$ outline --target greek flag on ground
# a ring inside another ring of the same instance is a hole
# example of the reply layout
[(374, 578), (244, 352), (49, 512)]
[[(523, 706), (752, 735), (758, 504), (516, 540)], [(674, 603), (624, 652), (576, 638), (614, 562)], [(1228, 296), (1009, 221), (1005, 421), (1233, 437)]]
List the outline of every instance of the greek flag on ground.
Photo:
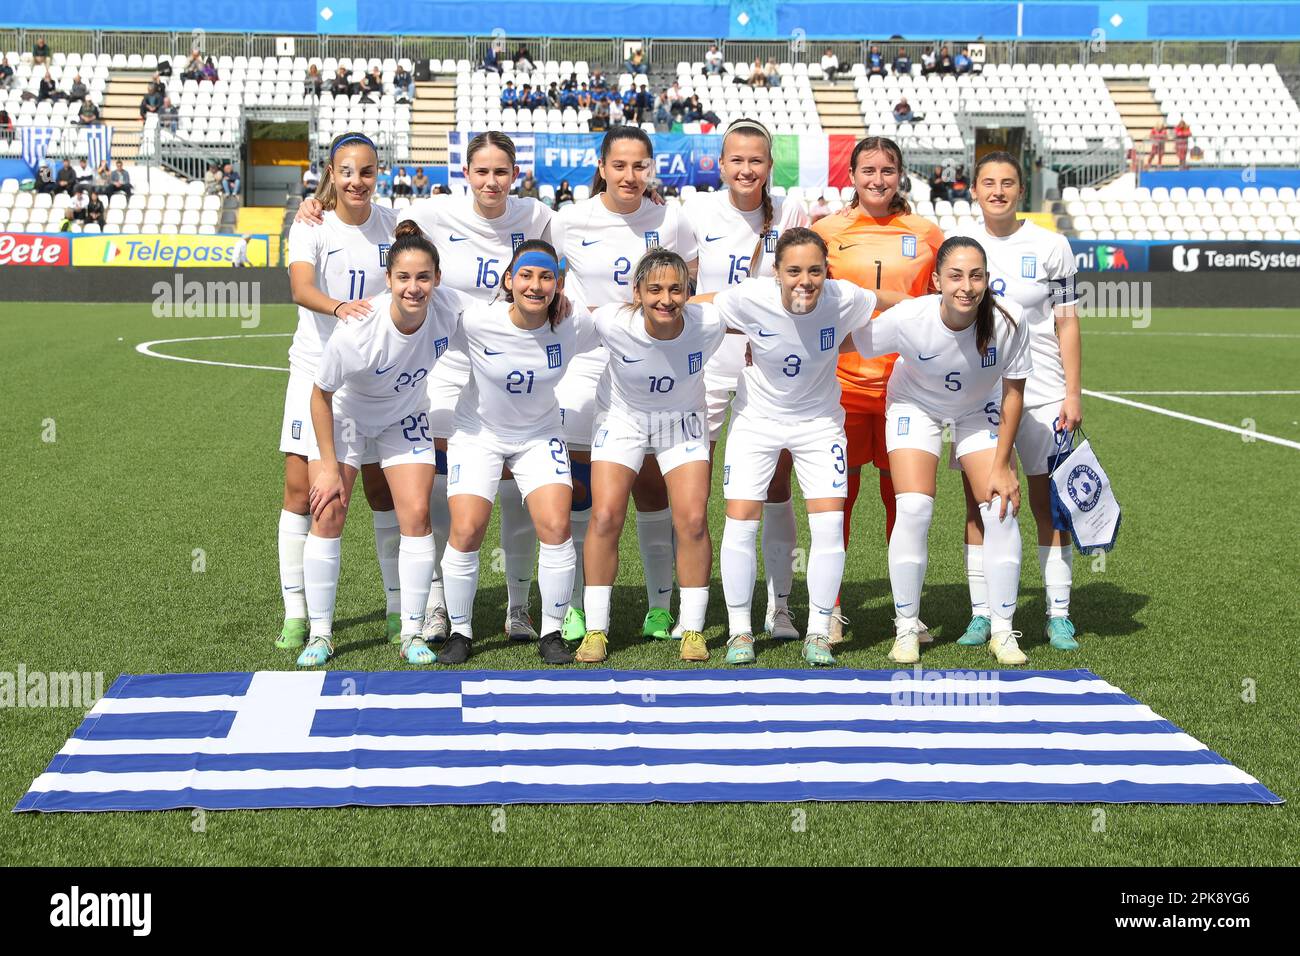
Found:
[(1026, 672), (755, 671), (576, 671), (232, 673), (120, 676), (17, 806), (16, 811), (207, 809), (367, 805), (831, 800), (1069, 802), (1282, 803), (1278, 796), (1145, 706), (1086, 670)]

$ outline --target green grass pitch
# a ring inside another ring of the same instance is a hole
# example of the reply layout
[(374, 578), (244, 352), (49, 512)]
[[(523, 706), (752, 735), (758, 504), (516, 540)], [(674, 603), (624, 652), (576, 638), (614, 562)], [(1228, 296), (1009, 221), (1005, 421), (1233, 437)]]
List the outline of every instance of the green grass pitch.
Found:
[[(284, 669), (292, 659), (271, 646), (281, 618), (275, 538), (283, 462), (276, 449), (285, 377), (278, 372), (166, 361), (138, 354), (135, 344), (153, 339), (244, 334), (236, 320), (158, 319), (143, 305), (42, 304), (8, 305), (0, 322), (3, 357), (0, 475), (7, 490), (0, 527), (0, 671), (103, 671), (106, 685), (119, 673)], [(0, 864), (709, 864), (1290, 864), (1298, 847), (1292, 807), (1106, 806), (1103, 818), (1092, 805), (819, 804), (552, 806), (418, 808), (145, 813), (0, 815)], [(1076, 557), (1074, 613), (1083, 647), (1072, 655), (1049, 648), (1041, 633), (1044, 604), (1028, 507), (1019, 625), (1034, 669), (1089, 667), (1292, 800), (1300, 787), (1297, 690), (1297, 449), (1089, 397), (1084, 420), (1125, 508), (1123, 532), (1103, 567)], [(1148, 330), (1117, 320), (1085, 320), (1085, 384), (1098, 391), (1257, 391), (1297, 389), (1300, 312), (1157, 311)], [(961, 548), (962, 504), (956, 474), (942, 470), (922, 614), (938, 637), (922, 658), (926, 668), (995, 666), (986, 652), (953, 644), (969, 616)], [(838, 652), (842, 667), (884, 669), (891, 635), (882, 507), (867, 473), (842, 593), (852, 640)], [(400, 665), (382, 634), (382, 593), (364, 497), (358, 494), (345, 542), (337, 621), (340, 669), (393, 669)], [(83, 718), (76, 709), (0, 709), (0, 806), (11, 807)], [(1300, 442), (1300, 395), (1131, 395), (1141, 402)], [(675, 644), (634, 641), (644, 605), (634, 534), (629, 525), (615, 606), (611, 667), (679, 667)], [(483, 668), (541, 667), (531, 647), (510, 646), (491, 628), (504, 617), (504, 577), (485, 562), (477, 611), (480, 639), (474, 665)], [(211, 361), (284, 366), (288, 337), (248, 337), (161, 345), (160, 351)], [(716, 565), (707, 635), (720, 668), (725, 617)], [(801, 667), (797, 648), (759, 640), (760, 667)], [(293, 329), (291, 307), (265, 308), (259, 336)], [(714, 490), (715, 553), (722, 522), (721, 496)], [(794, 599), (802, 629), (804, 586), (797, 576)], [(196, 548), (204, 552), (205, 571), (194, 571)]]

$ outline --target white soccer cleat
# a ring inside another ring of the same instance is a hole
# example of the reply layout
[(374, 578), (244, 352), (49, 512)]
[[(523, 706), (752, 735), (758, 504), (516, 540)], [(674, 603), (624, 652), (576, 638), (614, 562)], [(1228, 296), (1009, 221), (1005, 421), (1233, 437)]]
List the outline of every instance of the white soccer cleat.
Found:
[(844, 631), (844, 625), (849, 623), (848, 619), (842, 614), (838, 606), (833, 609), (830, 619), (828, 642), (831, 646), (845, 642)]
[(526, 607), (509, 608), (505, 621), (504, 631), (510, 641), (517, 642), (539, 641), (539, 636), (532, 623)]
[(1009, 631), (1011, 632), (997, 633), (993, 634), (989, 642), (990, 651), (1001, 665), (1022, 665), (1028, 662), (1028, 658), (1019, 647), (1018, 642), (1021, 632)]
[(449, 620), (448, 613), (445, 607), (439, 606), (432, 609), (426, 609), (426, 615), (419, 635), (428, 643), (443, 643), (449, 635)]
[(787, 607), (777, 607), (768, 614), (765, 623), (765, 629), (771, 638), (784, 641), (791, 640), (799, 640), (801, 636), (793, 622), (792, 615)]
[(890, 660), (902, 664), (915, 664), (920, 660), (919, 637), (919, 630), (914, 627), (897, 635), (892, 648), (888, 656)]

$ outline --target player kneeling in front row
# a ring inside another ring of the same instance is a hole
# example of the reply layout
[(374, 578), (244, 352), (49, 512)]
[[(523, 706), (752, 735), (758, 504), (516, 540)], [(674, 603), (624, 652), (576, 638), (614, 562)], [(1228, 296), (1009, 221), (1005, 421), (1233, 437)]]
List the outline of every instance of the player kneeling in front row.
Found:
[(1012, 625), (1019, 583), (1021, 540), (1016, 515), (1020, 504), (1019, 483), (1012, 465), (1013, 447), (1023, 408), (1024, 383), (1031, 371), (1028, 327), (1014, 301), (998, 302), (988, 289), (987, 262), (983, 248), (973, 238), (957, 237), (946, 240), (937, 252), (935, 282), (940, 294), (911, 299), (886, 311), (853, 334), (853, 343), (863, 356), (899, 352), (887, 390), (885, 435), (897, 504), (897, 519), (889, 545), (889, 569), (895, 607), (896, 638), (889, 659), (905, 665), (919, 661), (919, 604), (928, 557), (927, 540), (932, 516), (944, 424), (951, 423), (956, 455), (975, 492), (984, 528), (984, 571), (988, 586), (992, 636), (988, 646), (1001, 664), (1026, 663)]
[(441, 567), (452, 633), (438, 653), (439, 663), (462, 664), (470, 657), (473, 642), (472, 619), (479, 572), (479, 549), (488, 524), (504, 466), (512, 471), (539, 538), (538, 581), (543, 614), (539, 654), (547, 664), (565, 664), (574, 659), (560, 635), (572, 591), (576, 560), (570, 522), (573, 489), (567, 447), (561, 436), (561, 416), (554, 389), (574, 355), (594, 347), (597, 337), (584, 305), (566, 299), (554, 247), (539, 239), (520, 243), (502, 280), (504, 301), (466, 303), (452, 346), (469, 356), (471, 376), (456, 406), (453, 433), (448, 443), (450, 536)]
[(434, 546), (428, 506), (435, 470), (432, 438), (428, 433), (426, 376), (445, 349), (461, 306), (458, 294), (438, 289), (438, 254), (413, 223), (399, 225), (387, 258), (387, 281), (390, 292), (376, 297), (372, 314), (340, 324), (331, 335), (321, 359), (310, 403), (316, 443), (309, 457), (311, 528), (304, 551), (304, 578), (310, 628), (309, 641), (297, 660), (299, 666), (323, 665), (333, 653), (332, 624), (340, 566), (340, 540), (355, 479), (362, 463), (377, 456), (392, 493), (400, 532), (398, 566), (401, 600), (401, 657), (411, 664), (431, 664), (435, 657), (419, 635), (434, 566)]
[(681, 591), (682, 660), (707, 661), (709, 656), (703, 633), (711, 568), (711, 547), (707, 519), (710, 473), (704, 367), (723, 340), (726, 330), (713, 305), (688, 304), (689, 274), (686, 262), (675, 252), (654, 248), (637, 261), (632, 304), (603, 306), (593, 314), (596, 329), (610, 356), (596, 395), (597, 413), (591, 443), (592, 516), (584, 547), (586, 633), (576, 655), (579, 662), (605, 661), (612, 591), (618, 568), (618, 545), (632, 488), (647, 454), (655, 454), (667, 488), (675, 536), (677, 576)]

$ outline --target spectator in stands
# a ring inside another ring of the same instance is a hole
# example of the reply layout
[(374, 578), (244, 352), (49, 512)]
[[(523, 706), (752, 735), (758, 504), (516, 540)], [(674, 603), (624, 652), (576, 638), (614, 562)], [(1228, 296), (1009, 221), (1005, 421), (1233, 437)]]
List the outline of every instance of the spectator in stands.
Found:
[(76, 219), (76, 210), (72, 207), (66, 207), (64, 219), (62, 220), (59, 231), (62, 232), (68, 232), (72, 231), (72, 227)]
[(946, 200), (949, 199), (949, 190), (947, 181), (945, 180), (943, 168), (939, 165), (935, 165), (930, 176), (928, 181), (930, 188), (932, 201)]
[(162, 106), (164, 98), (158, 90), (156, 86), (151, 86), (149, 91), (142, 99), (140, 105), (140, 113), (141, 119), (145, 119), (148, 114), (152, 113), (156, 114)]
[(525, 174), (518, 188), (518, 195), (523, 198), (539, 199), (539, 189), (538, 184), (532, 172), (531, 171)]
[(590, 109), (593, 104), (593, 100), (592, 95), (585, 82), (580, 85), (577, 95), (577, 105), (578, 109)]
[(111, 170), (107, 161), (102, 161), (96, 169), (93, 187), (95, 192), (100, 195), (111, 195)]
[(319, 97), (322, 91), (323, 85), (323, 78), (316, 64), (310, 64), (304, 83), (304, 95), (310, 97)]
[(704, 113), (703, 105), (698, 94), (692, 94), (686, 102), (685, 107), (684, 122), (699, 122), (703, 119)]
[(969, 186), (969, 178), (964, 166), (958, 166), (949, 190), (948, 197), (951, 201), (965, 200), (969, 201), (971, 197)]
[(170, 78), (173, 74), (172, 66), (167, 58), (161, 58), (158, 63), (158, 67), (155, 75)]
[(74, 219), (83, 223), (86, 219), (86, 210), (89, 202), (88, 195), (88, 191), (79, 190), (73, 194), (72, 203)]
[(520, 110), (527, 110), (531, 111), (530, 99), (532, 95), (532, 89), (530, 84), (525, 83), (519, 91), (517, 98), (517, 108)]
[(910, 75), (912, 66), (912, 62), (905, 48), (899, 47), (897, 56), (893, 62), (892, 67), (894, 73), (899, 76)]
[(610, 128), (610, 104), (608, 98), (601, 98), (596, 101), (589, 124), (590, 132), (604, 132)]
[(378, 66), (375, 66), (364, 78), (363, 89), (363, 93), (368, 94), (375, 94), (382, 95), (384, 88), (382, 75)]
[(1150, 148), (1147, 163), (1147, 168), (1153, 166), (1162, 167), (1168, 131), (1162, 118), (1150, 132), (1149, 137)]
[(886, 67), (884, 58), (878, 46), (873, 44), (871, 47), (867, 57), (866, 67), (868, 76), (876, 76), (885, 77), (886, 73)]
[(633, 50), (631, 55), (624, 63), (624, 71), (633, 75), (648, 75), (648, 65), (646, 61), (643, 49), (638, 47)]
[(569, 181), (565, 178), (557, 188), (555, 194), (555, 208), (559, 209), (562, 204), (575, 202), (574, 193)]
[(350, 82), (346, 68), (339, 66), (330, 85), (330, 92), (336, 96), (348, 96), (350, 93)]
[(399, 64), (393, 76), (393, 83), (394, 97), (397, 102), (409, 102), (414, 96), (414, 79), (411, 73)]
[(910, 106), (905, 96), (900, 98), (899, 102), (893, 107), (893, 115), (895, 123), (914, 122), (915, 118)]
[(320, 176), (316, 163), (312, 163), (305, 168), (302, 177), (302, 195), (304, 199), (314, 195), (319, 185)]
[(507, 81), (500, 94), (500, 105), (502, 109), (512, 108), (516, 108), (518, 104), (518, 91), (515, 89), (513, 81)]
[(1180, 119), (1173, 132), (1177, 160), (1179, 169), (1185, 171), (1188, 167), (1188, 151), (1190, 139), (1192, 132), (1190, 127), (1185, 118)]
[(413, 192), (412, 180), (405, 167), (399, 167), (393, 179), (392, 193), (394, 197), (410, 197)]
[(489, 45), (485, 53), (479, 68), (489, 72), (495, 72), (499, 76), (503, 74), (503, 69), (500, 59), (500, 53), (495, 42)]
[(516, 51), (514, 57), (517, 71), (535, 72), (537, 66), (532, 59), (531, 54), (526, 44), (521, 44)]
[(705, 73), (713, 75), (720, 75), (724, 72), (723, 57), (716, 44), (712, 44), (706, 53), (704, 62), (705, 68)]
[(666, 87), (660, 94), (656, 101), (653, 116), (653, 121), (658, 132), (666, 132), (670, 130), (674, 122), (672, 106), (672, 102), (669, 97)]
[(181, 75), (181, 80), (191, 80), (198, 81), (203, 78), (203, 62), (200, 50), (194, 49), (191, 54)]
[(65, 160), (60, 169), (58, 175), (58, 180), (60, 189), (70, 195), (74, 192), (77, 179), (76, 173), (71, 163)]
[(14, 73), (13, 67), (9, 63), (7, 55), (3, 55), (0, 59), (0, 90), (8, 89), (11, 83)]
[(205, 190), (205, 195), (219, 195), (222, 191), (222, 185), (223, 179), (221, 170), (219, 166), (215, 164), (210, 164), (204, 178)]
[(936, 72), (938, 61), (938, 56), (934, 47), (932, 45), (927, 51), (923, 52), (921, 60), (921, 75), (924, 77)]
[(648, 84), (642, 83), (637, 92), (635, 101), (636, 113), (636, 123), (652, 122), (655, 108), (655, 98)]
[(939, 75), (951, 75), (955, 74), (955, 67), (947, 45), (940, 48), (936, 70)]
[(972, 73), (973, 69), (973, 61), (967, 48), (962, 48), (956, 57), (954, 61), (956, 73), (959, 75)]
[(43, 77), (39, 82), (37, 102), (48, 100), (58, 100), (63, 98), (63, 94), (57, 90), (57, 86), (48, 67)]
[(562, 109), (577, 109), (579, 105), (578, 88), (578, 82), (576, 78), (576, 74), (571, 74), (570, 79), (566, 81), (561, 87), (560, 98), (560, 105)]
[(426, 197), (430, 194), (431, 186), (431, 182), (427, 176), (423, 167), (420, 167), (412, 180), (412, 187), (414, 195), (418, 197)]
[(391, 197), (393, 186), (393, 171), (385, 164), (381, 163), (378, 168), (376, 180), (376, 191), (379, 196), (386, 197)]
[(751, 67), (748, 83), (753, 87), (767, 86), (767, 78), (763, 63), (761, 59), (756, 57)]
[(36, 184), (35, 189), (37, 193), (43, 193), (54, 194), (60, 191), (59, 185), (54, 176), (50, 166), (46, 163), (42, 163), (37, 171)]
[(79, 160), (75, 169), (76, 183), (76, 189), (81, 190), (93, 190), (95, 172), (84, 157)]
[(241, 189), (241, 178), (231, 163), (225, 163), (222, 172), (222, 190), (225, 195), (230, 196), (239, 196)]
[(74, 76), (74, 78), (69, 90), (67, 98), (69, 102), (74, 102), (85, 99), (88, 95), (88, 90), (79, 73)]
[(634, 115), (637, 93), (631, 86), (620, 94), (620, 98), (623, 104), (625, 115), (630, 123)]
[(818, 195), (815, 201), (809, 206), (808, 211), (810, 222), (812, 224), (832, 213), (830, 207), (824, 196)]
[(553, 81), (550, 85), (546, 92), (546, 104), (549, 109), (559, 109), (561, 106), (561, 96), (558, 83)]
[(98, 194), (91, 190), (88, 190), (86, 204), (84, 210), (84, 222), (97, 224), (103, 226), (105, 215), (105, 208), (103, 203)]
[(773, 58), (769, 57), (764, 67), (767, 87), (778, 87), (780, 84), (780, 80), (778, 64)]
[(39, 36), (33, 47), (32, 54), (32, 60), (34, 65), (43, 65), (51, 55), (49, 47), (44, 36)]
[(596, 69), (592, 74), (591, 79), (591, 88), (593, 91), (598, 90), (607, 90), (609, 86), (608, 80), (604, 73), (600, 69)]
[(209, 55), (206, 59), (202, 68), (202, 79), (214, 83), (220, 78), (213, 58)]
[(120, 192), (125, 194), (129, 201), (131, 197), (133, 189), (131, 185), (129, 173), (124, 169), (123, 160), (117, 159), (114, 170), (110, 173), (108, 194), (112, 196)]
[(611, 96), (608, 101), (609, 128), (613, 128), (619, 126), (624, 125), (625, 115), (624, 107), (622, 98), (617, 96)]
[(545, 108), (547, 104), (547, 95), (539, 83), (536, 89), (529, 95), (528, 100), (530, 110), (535, 110), (538, 108)]
[(11, 134), (14, 128), (12, 119), (8, 111), (0, 106), (0, 133), (7, 133)]
[(172, 132), (176, 132), (179, 122), (179, 110), (172, 102), (169, 97), (164, 97), (163, 103), (158, 112), (160, 125)]
[(827, 47), (821, 59), (821, 67), (828, 81), (835, 82), (835, 76), (839, 69), (839, 61), (832, 48)]
[(79, 122), (83, 125), (90, 125), (98, 122), (100, 118), (98, 107), (90, 98), (86, 98), (82, 103), (78, 116)]

